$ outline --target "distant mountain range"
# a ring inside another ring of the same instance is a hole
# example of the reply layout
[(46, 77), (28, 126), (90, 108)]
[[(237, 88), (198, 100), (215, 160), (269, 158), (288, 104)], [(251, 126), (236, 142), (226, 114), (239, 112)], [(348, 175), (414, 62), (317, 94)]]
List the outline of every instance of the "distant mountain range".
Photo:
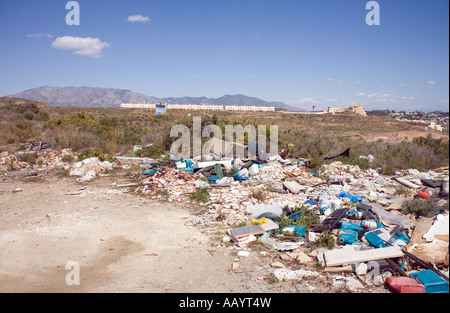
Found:
[(153, 103), (190, 104), (236, 105), (240, 106), (244, 105), (255, 106), (274, 106), (281, 109), (288, 110), (298, 110), (295, 108), (287, 105), (281, 102), (269, 102), (254, 97), (250, 97), (243, 95), (228, 95), (218, 98), (196, 97), (180, 97), (158, 98), (144, 95), (128, 90), (105, 88), (81, 87), (55, 87), (45, 86), (24, 91), (20, 93), (7, 96), (12, 97), (26, 99), (47, 103), (51, 106), (74, 106), (83, 108), (92, 107), (104, 107), (117, 108), (123, 103)]

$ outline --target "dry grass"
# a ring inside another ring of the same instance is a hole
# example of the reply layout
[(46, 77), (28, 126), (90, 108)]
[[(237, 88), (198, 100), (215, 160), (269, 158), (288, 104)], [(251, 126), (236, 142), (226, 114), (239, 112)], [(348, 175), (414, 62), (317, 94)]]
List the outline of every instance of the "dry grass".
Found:
[[(317, 170), (324, 162), (324, 157), (337, 155), (350, 147), (351, 153), (350, 158), (342, 160), (348, 163), (356, 164), (363, 168), (380, 167), (387, 173), (393, 173), (396, 169), (413, 168), (426, 170), (448, 165), (448, 135), (440, 134), (441, 139), (434, 139), (420, 127), (397, 121), (389, 117), (342, 115), (308, 115), (279, 113), (233, 112), (191, 112), (190, 116), (184, 111), (170, 111), (164, 116), (155, 116), (154, 112), (141, 109), (128, 109), (57, 107), (48, 107), (41, 103), (19, 99), (0, 98), (0, 151), (14, 152), (25, 149), (30, 143), (44, 141), (50, 143), (56, 149), (70, 148), (80, 153), (83, 149), (100, 150), (107, 154), (133, 155), (133, 145), (146, 145), (152, 143), (158, 147), (160, 151), (151, 151), (156, 154), (168, 152), (173, 141), (177, 139), (169, 136), (171, 128), (175, 125), (180, 124), (188, 126), (192, 134), (193, 116), (202, 117), (202, 127), (212, 124), (220, 126), (224, 135), (225, 125), (267, 125), (277, 125), (279, 130), (279, 150), (284, 149), (288, 143), (294, 144), (288, 157), (310, 159), (313, 170)], [(372, 155), (376, 158), (372, 163), (359, 159), (359, 155)], [(414, 136), (421, 139), (412, 140)], [(412, 137), (405, 138), (408, 133)]]

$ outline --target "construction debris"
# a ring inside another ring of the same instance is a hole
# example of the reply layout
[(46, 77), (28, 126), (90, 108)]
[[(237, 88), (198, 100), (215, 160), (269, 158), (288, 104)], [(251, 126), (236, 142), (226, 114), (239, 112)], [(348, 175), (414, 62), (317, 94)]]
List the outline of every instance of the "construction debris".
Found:
[[(356, 165), (348, 165), (334, 159), (350, 152), (326, 159), (330, 161), (315, 172), (308, 168), (308, 160), (287, 160), (279, 155), (270, 155), (262, 160), (246, 160), (247, 152), (237, 158), (231, 157), (237, 146), (218, 140), (210, 149), (211, 154), (196, 158), (166, 162), (151, 159), (118, 157), (116, 162), (101, 161), (96, 157), (73, 163), (77, 156), (70, 150), (41, 152), (45, 145), (40, 145), (36, 152), (36, 164), (31, 164), (18, 160), (25, 159), (5, 152), (0, 154), (0, 169), (7, 171), (34, 171), (39, 168), (65, 168), (81, 182), (87, 182), (118, 166), (125, 168), (136, 166), (143, 168), (141, 174), (133, 183), (118, 186), (134, 187), (135, 192), (142, 195), (164, 197), (168, 202), (198, 203), (204, 206), (203, 214), (196, 217), (188, 227), (210, 227), (221, 223), (229, 228), (222, 244), (242, 249), (260, 242), (259, 249), (280, 256), (270, 263), (274, 276), (280, 280), (300, 280), (306, 277), (332, 277), (334, 286), (341, 285), (351, 291), (357, 291), (367, 285), (382, 285), (385, 281), (395, 292), (440, 292), (448, 289), (449, 241), (448, 184), (449, 167), (423, 173), (414, 169), (396, 172), (394, 177), (385, 176), (382, 169), (362, 169)], [(437, 279), (421, 272), (433, 269), (443, 282), (440, 288), (433, 289), (428, 281)], [(420, 211), (412, 204), (408, 208), (404, 205), (408, 201), (428, 204), (428, 211)], [(289, 269), (289, 262), (300, 264), (305, 268)], [(324, 268), (321, 274), (313, 266), (317, 263), (322, 264)], [(234, 273), (240, 268), (239, 263), (234, 262), (231, 269)], [(239, 256), (252, 257), (250, 253), (240, 253)], [(370, 155), (360, 157), (371, 160)], [(347, 276), (335, 276), (341, 273)]]

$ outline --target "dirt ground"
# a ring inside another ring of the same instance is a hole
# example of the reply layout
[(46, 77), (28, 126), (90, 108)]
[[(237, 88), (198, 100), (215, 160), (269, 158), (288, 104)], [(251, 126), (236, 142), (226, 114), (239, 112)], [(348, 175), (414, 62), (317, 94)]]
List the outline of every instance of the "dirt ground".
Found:
[[(41, 174), (37, 177), (25, 177), (21, 174), (0, 176), (0, 292), (7, 293), (88, 293), (242, 293), (263, 293), (280, 292), (284, 293), (349, 292), (341, 286), (336, 286), (328, 277), (309, 278), (293, 282), (280, 282), (273, 278), (271, 263), (280, 260), (276, 252), (261, 253), (259, 248), (250, 249), (250, 257), (237, 257), (238, 250), (231, 244), (221, 243), (226, 230), (221, 226), (205, 227), (192, 226), (193, 210), (181, 204), (174, 204), (141, 197), (110, 184), (126, 184), (132, 181), (103, 176), (83, 185), (74, 178)], [(67, 284), (66, 280), (75, 277), (73, 264), (79, 265), (79, 284)], [(386, 292), (383, 288), (363, 288), (359, 292)], [(235, 272), (230, 269), (234, 261), (240, 266)], [(286, 264), (293, 267), (298, 264)]]

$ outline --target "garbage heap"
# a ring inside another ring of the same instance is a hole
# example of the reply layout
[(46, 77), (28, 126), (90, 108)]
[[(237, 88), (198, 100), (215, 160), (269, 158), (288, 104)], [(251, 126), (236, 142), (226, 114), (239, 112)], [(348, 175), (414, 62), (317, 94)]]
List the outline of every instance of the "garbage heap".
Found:
[(83, 160), (79, 162), (74, 163), (70, 169), (70, 176), (76, 176), (81, 177), (77, 180), (80, 182), (88, 182), (94, 179), (98, 176), (104, 174), (106, 170), (111, 170), (118, 165), (114, 162), (104, 161), (100, 161), (98, 157), (92, 157)]
[[(144, 173), (146, 177), (136, 191), (149, 194), (165, 189), (168, 201), (183, 202), (193, 201), (190, 195), (198, 190), (207, 190), (208, 197), (204, 204), (207, 208), (204, 219), (221, 222), (229, 226), (226, 238), (238, 249), (250, 249), (253, 244), (260, 242), (270, 251), (280, 254), (281, 259), (296, 259), (299, 254), (306, 254), (313, 272), (318, 261), (322, 265), (325, 273), (351, 273), (362, 282), (377, 285), (386, 284), (388, 288), (398, 292), (448, 292), (448, 267), (449, 261), (448, 230), (448, 167), (425, 173), (415, 170), (397, 171), (393, 177), (384, 176), (381, 169), (362, 170), (357, 166), (335, 161), (325, 165), (315, 174), (308, 170), (308, 160), (285, 160), (277, 157), (265, 162), (250, 161), (237, 158), (218, 159), (214, 161), (188, 160), (176, 161), (172, 167), (152, 165)], [(424, 216), (413, 211), (405, 212), (406, 201), (427, 202), (433, 206), (429, 216)], [(287, 268), (282, 264), (274, 264), (274, 275), (279, 279), (297, 279), (304, 274)]]
[[(77, 176), (79, 182), (87, 182), (92, 180), (96, 177), (105, 174), (106, 171), (118, 166), (117, 162), (102, 161), (95, 157), (88, 158), (78, 162), (73, 163), (77, 158), (77, 154), (70, 149), (63, 149), (59, 151), (51, 150), (48, 146), (41, 143), (40, 147), (45, 146), (46, 150), (40, 150), (32, 149), (33, 145), (26, 151), (13, 154), (6, 152), (0, 153), (0, 170), (8, 172), (17, 172), (22, 173), (26, 176), (37, 176), (39, 171), (49, 170), (59, 168), (69, 171), (70, 176)], [(20, 160), (30, 160), (28, 162)]]
[[(76, 154), (70, 149), (64, 149), (60, 151), (46, 150), (45, 152), (35, 151), (29, 151), (19, 152), (15, 154), (11, 154), (7, 152), (0, 153), (0, 170), (7, 171), (20, 171), (33, 170), (35, 167), (43, 170), (48, 169), (52, 169), (60, 167), (62, 168), (69, 169), (76, 158)], [(33, 163), (19, 160), (23, 159), (25, 160), (30, 159), (30, 156), (36, 157)]]

